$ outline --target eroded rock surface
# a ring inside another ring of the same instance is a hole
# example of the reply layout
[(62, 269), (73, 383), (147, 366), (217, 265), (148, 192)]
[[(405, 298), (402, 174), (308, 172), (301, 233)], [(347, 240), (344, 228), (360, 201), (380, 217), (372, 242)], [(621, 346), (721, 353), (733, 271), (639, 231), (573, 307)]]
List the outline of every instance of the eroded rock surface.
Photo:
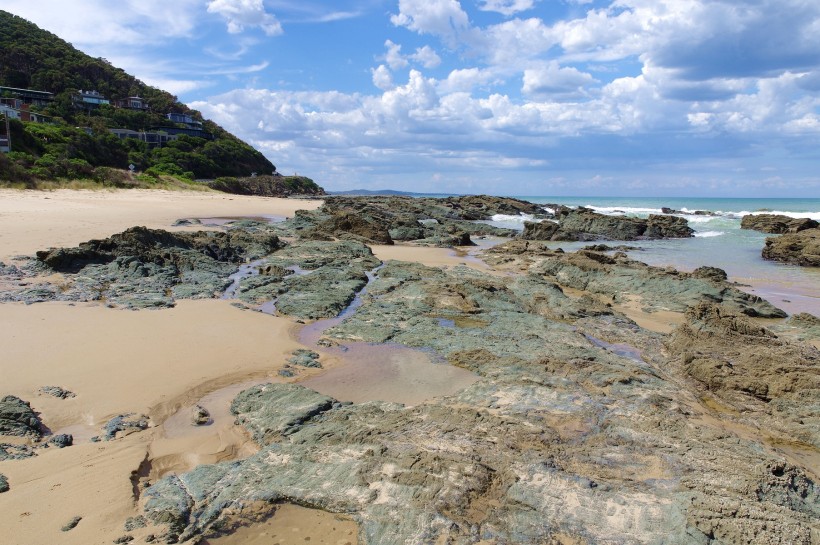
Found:
[(583, 241), (600, 240), (631, 240), (692, 237), (695, 231), (689, 227), (686, 219), (680, 217), (665, 215), (650, 215), (647, 219), (630, 217), (621, 215), (604, 215), (582, 207), (576, 208), (560, 207), (554, 216), (559, 223), (547, 222), (536, 223), (526, 222), (521, 238), (528, 240)]
[[(357, 312), (326, 333), (334, 341), (392, 342), (434, 349), (450, 362), (473, 370), (482, 380), (454, 395), (413, 407), (384, 402), (345, 404), (297, 385), (261, 385), (241, 393), (231, 408), (262, 448), (247, 460), (199, 467), (189, 473), (162, 479), (146, 491), (145, 516), (166, 528), (169, 541), (228, 532), (243, 521), (243, 505), (266, 506), (285, 501), (352, 516), (360, 525), (360, 541), (367, 544), (447, 543), (517, 543), (815, 544), (820, 531), (816, 466), (807, 461), (820, 452), (820, 431), (816, 417), (820, 402), (817, 380), (820, 353), (806, 344), (786, 342), (727, 307), (702, 302), (706, 295), (728, 288), (713, 270), (698, 278), (674, 276), (663, 296), (677, 302), (695, 301), (683, 324), (671, 336), (649, 332), (592, 297), (569, 297), (541, 265), (544, 259), (560, 259), (536, 245), (526, 260), (508, 249), (494, 254), (511, 267), (528, 267), (528, 274), (512, 277), (489, 276), (464, 267), (447, 270), (389, 261), (370, 285)], [(581, 255), (586, 261), (618, 267), (620, 257)], [(656, 274), (608, 269), (608, 276)], [(760, 384), (767, 368), (780, 379)], [(727, 305), (742, 305), (726, 294)]]
[(820, 267), (820, 229), (814, 228), (767, 238), (762, 253), (763, 258), (801, 266)]
[(653, 267), (631, 259), (621, 252), (612, 256), (598, 252), (583, 250), (573, 253), (551, 250), (542, 243), (531, 241), (512, 241), (493, 248), (485, 253), (488, 262), (497, 266), (518, 271), (525, 270), (531, 273), (551, 278), (565, 286), (611, 297), (617, 302), (626, 302), (631, 297), (639, 297), (643, 306), (650, 310), (670, 310), (682, 312), (690, 306), (703, 302), (718, 302), (730, 309), (747, 315), (774, 318), (787, 317), (786, 313), (759, 297), (745, 292), (726, 280), (725, 271), (712, 267), (702, 267), (690, 273), (682, 272), (673, 269)]
[(772, 214), (751, 214), (743, 216), (741, 223), (741, 228), (753, 230), (771, 234), (777, 234), (794, 233), (808, 229), (817, 228), (820, 224), (815, 220), (808, 218), (793, 218), (788, 216)]

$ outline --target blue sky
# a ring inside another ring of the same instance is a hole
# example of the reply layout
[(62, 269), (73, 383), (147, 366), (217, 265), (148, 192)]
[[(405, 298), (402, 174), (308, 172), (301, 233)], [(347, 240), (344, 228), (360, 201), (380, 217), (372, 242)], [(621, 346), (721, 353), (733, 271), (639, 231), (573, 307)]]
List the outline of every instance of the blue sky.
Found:
[(820, 197), (820, 3), (815, 0), (341, 0), (125, 0), (2, 0), (1, 7), (61, 36), (92, 56), (104, 57), (148, 83), (165, 89), (264, 152), (283, 174), (303, 173), (330, 190), (390, 188), (424, 192), (457, 192), (532, 195), (757, 196)]

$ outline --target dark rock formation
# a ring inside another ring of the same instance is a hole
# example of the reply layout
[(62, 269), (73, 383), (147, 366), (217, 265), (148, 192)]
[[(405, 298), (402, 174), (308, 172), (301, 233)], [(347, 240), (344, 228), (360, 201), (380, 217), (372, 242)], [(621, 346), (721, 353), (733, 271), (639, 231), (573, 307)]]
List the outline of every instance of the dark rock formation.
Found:
[(559, 224), (552, 221), (533, 222), (525, 221), (521, 238), (525, 240), (551, 240), (552, 238), (559, 229)]
[(10, 488), (7, 478), (4, 475), (0, 474), (0, 493), (2, 493), (7, 492)]
[(204, 256), (218, 262), (237, 263), (267, 255), (282, 246), (276, 235), (267, 233), (257, 234), (242, 230), (223, 232), (200, 231), (193, 233), (177, 233), (140, 227), (134, 227), (103, 240), (92, 240), (74, 248), (61, 248), (37, 252), (37, 258), (54, 271), (75, 273), (88, 265), (104, 265), (112, 263), (118, 258), (134, 258), (141, 264), (153, 264), (159, 266), (172, 266), (179, 270), (194, 270)]
[(33, 448), (27, 445), (17, 445), (6, 443), (0, 443), (0, 461), (9, 460), (20, 460), (36, 456), (37, 454)]
[(820, 267), (820, 229), (815, 228), (802, 230), (795, 233), (789, 233), (776, 237), (767, 237), (762, 253), (763, 258), (801, 266)]
[(694, 233), (684, 218), (664, 215), (651, 215), (646, 219), (623, 216), (612, 216), (601, 214), (585, 208), (563, 208), (557, 211), (556, 215), (561, 227), (552, 235), (551, 240), (630, 240), (668, 238), (683, 238), (692, 237)]
[(73, 392), (69, 391), (57, 386), (44, 386), (39, 389), (41, 393), (49, 395), (62, 399), (72, 398), (77, 396)]
[(771, 214), (751, 214), (743, 216), (741, 223), (741, 228), (753, 230), (771, 234), (777, 234), (794, 233), (809, 229), (817, 228), (820, 224), (816, 221), (809, 218), (793, 218), (788, 216)]
[(206, 182), (209, 187), (218, 191), (234, 194), (273, 197), (287, 197), (295, 195), (314, 196), (325, 196), (325, 190), (308, 178), (297, 176), (284, 176), (278, 175), (259, 175), (251, 177), (235, 178), (225, 177)]
[(64, 525), (61, 529), (61, 531), (66, 532), (67, 532), (75, 528), (79, 523), (82, 519), (82, 517), (80, 516), (75, 516)]
[(41, 422), (38, 416), (31, 408), (30, 403), (12, 395), (8, 395), (0, 399), (0, 435), (6, 435), (26, 437), (40, 438), (42, 434)]
[(454, 197), (442, 199), (391, 196), (345, 197), (335, 196), (327, 199), (320, 209), (312, 211), (300, 211), (292, 219), (277, 226), (284, 235), (323, 240), (338, 238), (380, 244), (389, 244), (393, 241), (412, 241), (417, 244), (448, 247), (472, 245), (471, 236), (493, 235), (510, 237), (516, 234), (515, 230), (497, 228), (477, 220), (490, 220), (494, 214), (518, 215), (523, 213), (546, 216), (538, 205), (515, 199), (485, 196)]
[(58, 434), (51, 437), (48, 441), (48, 446), (52, 446), (58, 448), (64, 448), (69, 447), (73, 445), (73, 436), (70, 434)]
[(134, 432), (143, 430), (149, 428), (149, 418), (145, 415), (138, 415), (134, 413), (119, 415), (109, 420), (106, 424), (102, 438), (107, 441), (115, 439), (119, 434), (126, 435)]

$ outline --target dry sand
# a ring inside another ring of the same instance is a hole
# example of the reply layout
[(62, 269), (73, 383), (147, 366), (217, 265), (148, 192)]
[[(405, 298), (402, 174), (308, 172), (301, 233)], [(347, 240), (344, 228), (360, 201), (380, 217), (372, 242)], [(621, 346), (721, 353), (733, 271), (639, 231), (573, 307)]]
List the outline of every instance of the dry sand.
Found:
[(243, 196), (206, 192), (190, 192), (155, 190), (84, 191), (60, 190), (47, 192), (0, 189), (0, 261), (15, 255), (28, 255), (50, 246), (75, 246), (79, 243), (95, 238), (103, 238), (137, 225), (155, 228), (168, 228), (179, 218), (206, 218), (240, 216), (265, 216), (290, 217), (299, 209), (314, 209), (321, 205), (321, 200), (309, 200)]

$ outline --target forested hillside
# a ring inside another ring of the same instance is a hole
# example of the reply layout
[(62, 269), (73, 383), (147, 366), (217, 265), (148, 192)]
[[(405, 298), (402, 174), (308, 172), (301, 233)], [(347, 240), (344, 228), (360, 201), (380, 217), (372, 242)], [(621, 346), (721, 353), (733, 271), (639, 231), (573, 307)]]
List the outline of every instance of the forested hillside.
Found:
[[(101, 167), (125, 169), (132, 164), (140, 171), (156, 176), (166, 174), (190, 178), (216, 178), (222, 176), (248, 176), (253, 172), (272, 175), (276, 167), (258, 151), (180, 102), (170, 93), (149, 86), (103, 59), (89, 57), (58, 37), (15, 15), (0, 10), (0, 87), (38, 90), (53, 93), (52, 100), (26, 106), (41, 122), (27, 122), (11, 119), (12, 153), (0, 154), (0, 179), (11, 180), (101, 177), (107, 174)], [(109, 103), (87, 105), (78, 101), (82, 91), (94, 90)], [(145, 105), (139, 108), (124, 107), (122, 101), (129, 97), (140, 97)], [(167, 117), (173, 113), (185, 118), (189, 123), (176, 123)], [(14, 92), (0, 89), (0, 98), (6, 97), (6, 103), (15, 96)], [(140, 134), (129, 133), (113, 134), (109, 129), (126, 129)], [(163, 142), (150, 142), (152, 134), (155, 139), (162, 138)]]

